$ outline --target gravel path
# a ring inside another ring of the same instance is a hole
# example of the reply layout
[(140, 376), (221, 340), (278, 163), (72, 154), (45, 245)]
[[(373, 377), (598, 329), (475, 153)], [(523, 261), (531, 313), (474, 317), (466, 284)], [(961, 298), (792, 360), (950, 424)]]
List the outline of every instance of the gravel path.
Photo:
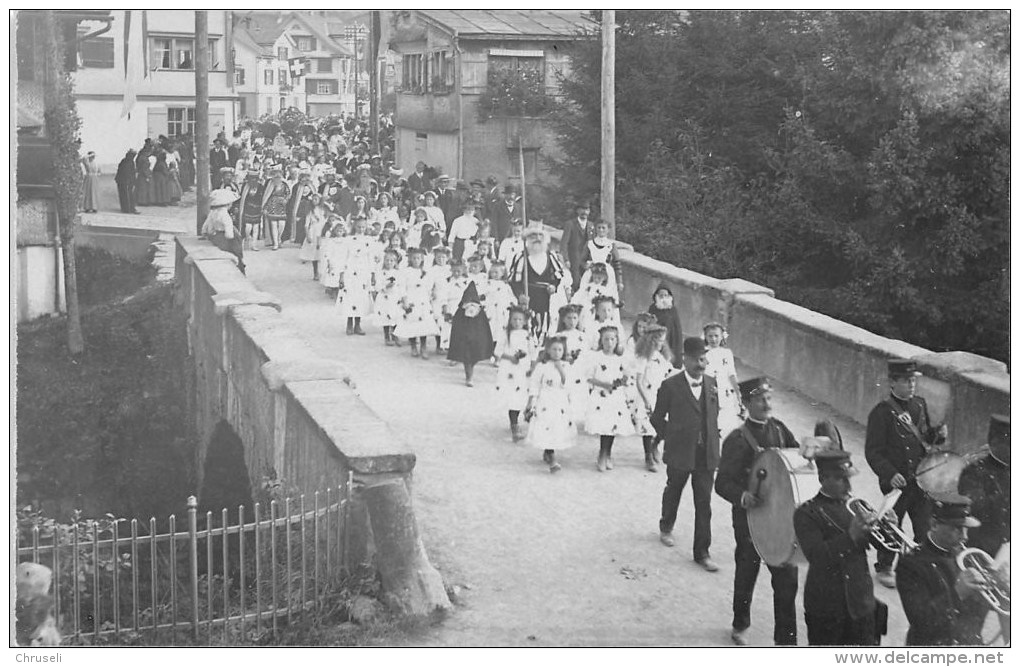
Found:
[[(283, 311), (321, 355), (344, 362), (356, 378), (362, 398), (410, 442), (418, 456), (414, 482), (416, 510), (430, 558), (457, 593), (457, 608), (446, 622), (416, 639), (415, 644), (450, 646), (662, 646), (729, 645), (734, 548), (728, 504), (713, 496), (713, 555), (721, 571), (707, 574), (692, 562), (693, 506), (690, 489), (685, 491), (675, 532), (677, 546), (669, 550), (658, 543), (657, 523), (664, 473), (645, 472), (639, 438), (621, 439), (614, 447), (615, 470), (601, 475), (594, 467), (598, 446), (595, 438), (562, 454), (563, 472), (550, 476), (539, 451), (511, 443), (506, 416), (495, 395), (495, 369), (486, 363), (476, 369), (475, 388), (464, 387), (462, 370), (435, 356), (426, 361), (410, 357), (409, 348), (384, 347), (380, 329), (367, 325), (365, 337), (344, 336), (344, 324), (319, 285), (311, 280), (310, 266), (299, 263), (296, 245), (279, 250), (248, 253), (249, 276), (260, 288), (282, 298)], [(816, 419), (834, 418), (862, 473), (854, 479), (856, 493), (878, 504), (877, 480), (863, 461), (863, 428), (782, 386), (775, 393), (775, 413), (799, 437), (810, 433)], [(763, 567), (752, 608), (751, 645), (771, 646), (772, 622), (770, 579)], [(896, 593), (876, 586), (876, 594), (891, 606), (890, 633), (884, 644), (901, 646), (907, 628)], [(799, 643), (807, 644), (802, 618)], [(750, 377), (754, 370), (741, 368), (740, 377)]]

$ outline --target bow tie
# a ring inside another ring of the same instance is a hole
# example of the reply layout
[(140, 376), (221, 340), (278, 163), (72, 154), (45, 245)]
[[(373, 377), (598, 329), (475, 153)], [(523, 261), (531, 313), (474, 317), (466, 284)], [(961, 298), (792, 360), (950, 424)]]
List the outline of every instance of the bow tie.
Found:
[(690, 382), (690, 386), (693, 388), (701, 387), (702, 385), (702, 381), (696, 381), (694, 382)]

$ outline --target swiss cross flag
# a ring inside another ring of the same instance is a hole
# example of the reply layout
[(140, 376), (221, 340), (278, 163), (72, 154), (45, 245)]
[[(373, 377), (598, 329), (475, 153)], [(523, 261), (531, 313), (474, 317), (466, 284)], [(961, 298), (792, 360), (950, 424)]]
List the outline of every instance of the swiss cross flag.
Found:
[(291, 77), (296, 78), (303, 76), (306, 64), (306, 60), (302, 58), (293, 58), (288, 61)]

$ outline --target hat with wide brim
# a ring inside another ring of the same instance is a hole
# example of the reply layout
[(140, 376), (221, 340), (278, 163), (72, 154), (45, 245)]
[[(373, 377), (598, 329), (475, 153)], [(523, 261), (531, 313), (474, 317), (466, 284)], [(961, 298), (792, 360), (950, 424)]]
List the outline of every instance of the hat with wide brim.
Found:
[(226, 206), (231, 204), (239, 198), (236, 192), (230, 189), (217, 189), (210, 192), (209, 202), (209, 206), (212, 207)]
[(399, 177), (403, 176), (405, 170), (396, 168), (390, 167), (389, 171), (389, 175)]

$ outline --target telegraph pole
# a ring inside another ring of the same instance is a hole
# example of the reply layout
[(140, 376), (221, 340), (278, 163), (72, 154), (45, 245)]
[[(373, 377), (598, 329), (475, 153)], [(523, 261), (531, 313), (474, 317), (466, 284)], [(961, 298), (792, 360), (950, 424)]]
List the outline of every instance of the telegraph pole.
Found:
[(366, 57), (371, 59), (372, 67), (370, 74), (370, 133), (373, 145), (373, 151), (377, 153), (381, 151), (379, 143), (379, 101), (378, 97), (379, 91), (379, 72), (378, 57), (381, 27), (380, 12), (373, 9), (370, 14), (369, 52)]
[(208, 71), (209, 67), (208, 34), (208, 15), (206, 11), (195, 11), (195, 79), (196, 99), (195, 120), (195, 143), (197, 207), (196, 233), (201, 235), (201, 229), (209, 211), (210, 178), (209, 152), (210, 148), (208, 107), (209, 103)]
[(601, 190), (600, 211), (601, 219), (609, 224), (611, 238), (616, 238), (615, 212), (615, 10), (603, 10), (602, 31), (601, 121)]

